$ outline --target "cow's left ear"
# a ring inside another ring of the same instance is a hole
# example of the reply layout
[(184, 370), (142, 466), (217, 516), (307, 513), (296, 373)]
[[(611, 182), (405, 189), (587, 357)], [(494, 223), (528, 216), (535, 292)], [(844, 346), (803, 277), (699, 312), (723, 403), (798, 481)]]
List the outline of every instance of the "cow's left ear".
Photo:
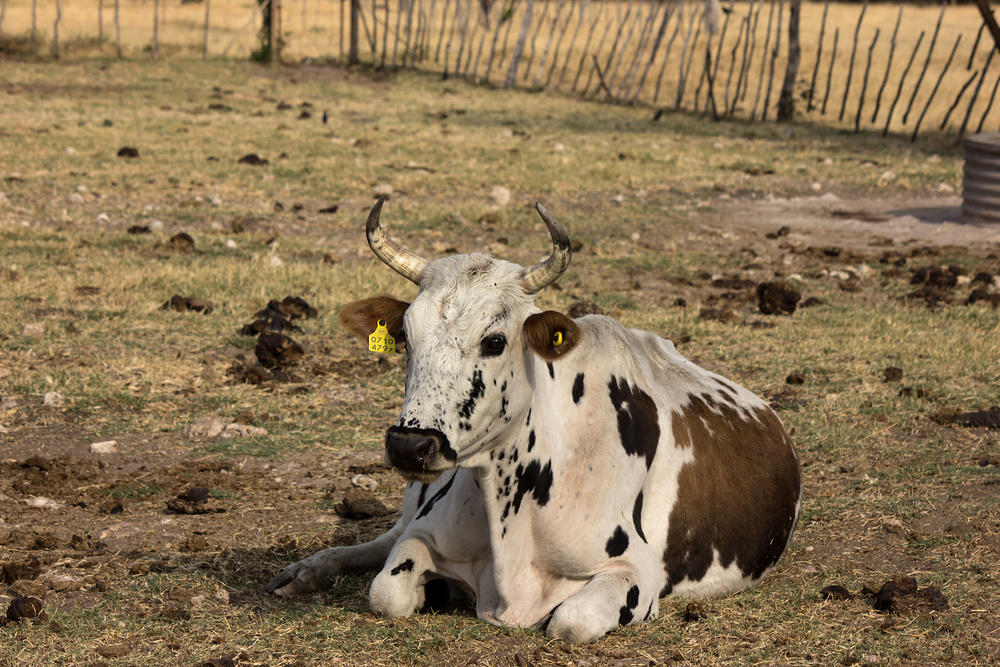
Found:
[(547, 311), (529, 316), (524, 325), (524, 330), (528, 344), (537, 354), (547, 361), (553, 361), (564, 355), (574, 348), (581, 339), (581, 332), (577, 324), (570, 317), (555, 311)]
[(377, 324), (380, 320), (385, 322), (388, 331), (395, 339), (400, 336), (403, 324), (403, 315), (410, 304), (387, 296), (379, 296), (350, 303), (340, 311), (340, 321), (349, 331), (362, 338), (366, 338), (375, 331)]

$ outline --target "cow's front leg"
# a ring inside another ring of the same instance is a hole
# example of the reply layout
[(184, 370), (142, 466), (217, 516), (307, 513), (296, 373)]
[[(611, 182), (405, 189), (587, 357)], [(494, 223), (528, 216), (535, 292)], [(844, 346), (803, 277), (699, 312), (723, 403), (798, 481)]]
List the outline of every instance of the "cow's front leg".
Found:
[(415, 537), (400, 541), (392, 550), (382, 570), (373, 581), (370, 591), (370, 604), (372, 611), (390, 618), (394, 617), (409, 616), (424, 603), (424, 585), (434, 567), (432, 553), (427, 544), (421, 539)]
[(599, 573), (577, 593), (566, 600), (555, 609), (547, 627), (547, 633), (549, 637), (562, 639), (570, 643), (585, 643), (595, 640), (618, 626), (643, 622), (656, 615), (658, 608), (657, 601), (659, 591), (655, 581), (642, 582), (632, 571), (623, 568)]

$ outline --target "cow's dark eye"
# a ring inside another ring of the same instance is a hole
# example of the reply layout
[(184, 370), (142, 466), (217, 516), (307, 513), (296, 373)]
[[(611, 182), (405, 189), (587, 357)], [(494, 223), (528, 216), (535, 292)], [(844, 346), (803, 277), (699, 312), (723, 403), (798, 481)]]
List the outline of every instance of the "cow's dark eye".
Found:
[(497, 333), (486, 336), (481, 343), (481, 355), (484, 357), (492, 357), (500, 355), (505, 349), (507, 342), (506, 336), (501, 333)]

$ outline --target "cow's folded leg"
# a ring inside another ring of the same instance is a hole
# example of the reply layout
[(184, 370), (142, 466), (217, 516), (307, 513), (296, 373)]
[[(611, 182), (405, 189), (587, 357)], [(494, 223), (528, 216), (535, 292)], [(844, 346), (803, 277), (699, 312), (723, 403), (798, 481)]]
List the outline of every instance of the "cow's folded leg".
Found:
[(570, 643), (585, 643), (595, 640), (618, 626), (643, 622), (657, 613), (658, 588), (652, 581), (643, 586), (631, 571), (620, 569), (598, 574), (577, 593), (566, 600), (555, 609), (547, 626), (547, 633), (549, 637), (562, 639)]
[(398, 523), (391, 530), (374, 540), (360, 545), (328, 548), (287, 566), (266, 585), (265, 591), (282, 596), (311, 593), (327, 588), (333, 576), (345, 572), (371, 571), (382, 567), (402, 530)]
[(433, 570), (433, 558), (428, 545), (420, 539), (412, 538), (398, 543), (389, 556), (384, 567), (374, 580), (370, 590), (370, 604), (372, 611), (390, 618), (410, 615), (424, 603), (424, 585), (427, 581), (427, 574)]

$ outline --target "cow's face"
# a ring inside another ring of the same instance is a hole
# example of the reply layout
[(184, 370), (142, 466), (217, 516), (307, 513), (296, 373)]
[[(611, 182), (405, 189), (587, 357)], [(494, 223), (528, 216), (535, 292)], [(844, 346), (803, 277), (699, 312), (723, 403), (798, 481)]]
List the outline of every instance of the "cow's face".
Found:
[[(382, 296), (348, 305), (340, 316), (346, 326), (361, 336), (373, 332), (376, 320), (385, 320), (391, 333), (405, 341), (407, 360), (406, 394), (399, 421), (386, 432), (386, 459), (407, 477), (426, 482), (454, 466), (473, 467), (484, 465), (490, 451), (511, 429), (522, 425), (532, 396), (531, 355), (540, 355), (550, 361), (573, 348), (580, 331), (570, 319), (555, 312), (539, 313), (533, 302), (534, 293), (559, 275), (569, 262), (568, 241), (558, 224), (542, 215), (551, 230), (555, 224), (553, 257), (531, 270), (481, 254), (455, 255), (429, 263), (407, 254), (404, 269), (415, 269), (419, 272), (410, 276), (389, 260), (388, 264), (419, 284), (421, 290), (411, 305)], [(547, 271), (544, 284), (539, 285), (538, 270)], [(372, 248), (382, 257), (376, 242)], [(373, 211), (377, 223), (378, 203)], [(555, 256), (565, 248), (565, 256)], [(555, 262), (559, 270), (550, 271)]]

